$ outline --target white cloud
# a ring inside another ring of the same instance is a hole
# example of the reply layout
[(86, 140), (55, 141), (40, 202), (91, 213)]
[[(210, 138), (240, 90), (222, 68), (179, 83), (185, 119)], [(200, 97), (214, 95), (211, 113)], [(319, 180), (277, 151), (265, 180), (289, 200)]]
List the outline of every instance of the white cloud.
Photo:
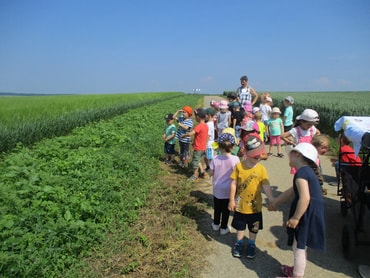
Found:
[(323, 86), (327, 86), (332, 84), (332, 81), (327, 77), (319, 77), (319, 78), (314, 80), (314, 83), (317, 85)]

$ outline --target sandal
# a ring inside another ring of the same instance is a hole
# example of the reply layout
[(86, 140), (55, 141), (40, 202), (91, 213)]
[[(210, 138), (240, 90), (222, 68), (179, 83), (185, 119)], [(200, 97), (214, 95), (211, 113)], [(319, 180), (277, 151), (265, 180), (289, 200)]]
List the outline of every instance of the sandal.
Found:
[(273, 153), (267, 153), (268, 156), (272, 156)]
[(282, 265), (281, 268), (281, 273), (286, 277), (293, 277), (293, 267), (288, 266), (286, 265)]
[(282, 153), (278, 153), (278, 157), (283, 158), (284, 156), (284, 154)]

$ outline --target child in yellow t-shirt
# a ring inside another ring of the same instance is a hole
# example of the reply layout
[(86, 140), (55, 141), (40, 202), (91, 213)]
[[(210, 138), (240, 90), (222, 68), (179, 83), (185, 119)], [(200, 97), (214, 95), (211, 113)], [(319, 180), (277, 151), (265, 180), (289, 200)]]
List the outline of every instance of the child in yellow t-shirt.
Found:
[(252, 259), (255, 257), (255, 242), (258, 231), (263, 228), (262, 217), (262, 189), (271, 203), (274, 199), (266, 169), (262, 164), (258, 163), (262, 155), (265, 151), (265, 146), (258, 135), (248, 135), (245, 139), (245, 145), (246, 159), (236, 165), (230, 177), (232, 180), (230, 188), (230, 199), (228, 207), (230, 211), (234, 211), (234, 215), (232, 223), (232, 227), (237, 230), (237, 241), (233, 249), (233, 256), (241, 258), (244, 244), (244, 233), (247, 226), (249, 231), (249, 238), (246, 253), (247, 258)]
[(264, 140), (265, 137), (266, 139), (266, 127), (265, 123), (262, 122), (262, 112), (258, 111), (254, 114), (255, 123), (256, 122), (259, 128), (259, 132), (260, 138)]

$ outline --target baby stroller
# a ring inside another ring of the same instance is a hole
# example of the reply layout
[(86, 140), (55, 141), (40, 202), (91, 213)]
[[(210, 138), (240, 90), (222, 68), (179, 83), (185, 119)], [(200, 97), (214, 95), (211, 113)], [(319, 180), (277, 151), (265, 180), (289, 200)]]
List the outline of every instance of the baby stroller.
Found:
[(367, 210), (370, 210), (370, 163), (369, 159), (370, 153), (370, 117), (343, 117), (336, 122), (335, 127), (336, 131), (344, 130), (345, 135), (354, 143), (354, 148), (356, 155), (360, 155), (362, 159), (362, 164), (354, 163), (341, 163), (341, 157), (345, 153), (339, 154), (338, 177), (338, 188), (337, 193), (340, 197), (340, 206), (342, 215), (346, 216), (349, 209), (352, 211), (353, 216), (352, 223), (345, 224), (342, 231), (342, 245), (344, 256), (349, 259), (353, 258), (355, 254), (355, 247), (359, 245), (370, 245), (370, 241), (362, 240), (360, 236), (364, 231), (365, 218)]

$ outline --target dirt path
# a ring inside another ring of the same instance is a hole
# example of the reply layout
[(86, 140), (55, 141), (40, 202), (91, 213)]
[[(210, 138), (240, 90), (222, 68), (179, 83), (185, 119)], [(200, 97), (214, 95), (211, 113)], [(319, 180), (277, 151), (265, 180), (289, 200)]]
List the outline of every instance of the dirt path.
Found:
[[(292, 265), (293, 255), (290, 247), (286, 244), (287, 236), (282, 224), (287, 217), (289, 204), (280, 207), (280, 211), (270, 213), (265, 207), (263, 211), (264, 229), (258, 233), (256, 244), (257, 248), (257, 257), (252, 261), (244, 257), (240, 259), (232, 258), (231, 249), (236, 239), (235, 230), (225, 236), (221, 236), (210, 228), (213, 214), (213, 209), (207, 210), (204, 218), (198, 222), (199, 230), (211, 245), (213, 252), (206, 257), (209, 264), (200, 277), (274, 277), (279, 276), (280, 264)], [(356, 251), (356, 256), (351, 262), (343, 257), (341, 241), (341, 234), (343, 225), (351, 220), (351, 213), (345, 218), (341, 217), (339, 199), (337, 195), (337, 186), (330, 186), (327, 182), (335, 180), (335, 171), (328, 157), (323, 156), (321, 160), (325, 182), (324, 187), (328, 190), (328, 194), (325, 198), (327, 222), (327, 249), (325, 253), (308, 250), (308, 262), (306, 270), (306, 277), (360, 277), (357, 272), (357, 264), (370, 264), (369, 246), (357, 246)], [(266, 166), (274, 192), (278, 194), (291, 186), (292, 176), (289, 171), (288, 159), (272, 156), (266, 161), (261, 162)], [(196, 188), (191, 194), (198, 197), (200, 201), (205, 201), (212, 206), (212, 187), (210, 177), (196, 184)], [(211, 100), (220, 98), (213, 96), (207, 96), (203, 99), (206, 107)]]

